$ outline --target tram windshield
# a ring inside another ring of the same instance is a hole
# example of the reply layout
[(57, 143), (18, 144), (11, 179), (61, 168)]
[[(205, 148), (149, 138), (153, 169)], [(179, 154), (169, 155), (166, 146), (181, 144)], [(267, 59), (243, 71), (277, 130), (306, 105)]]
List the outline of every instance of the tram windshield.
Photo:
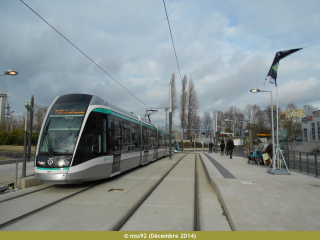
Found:
[(59, 154), (73, 154), (75, 146), (83, 120), (86, 111), (89, 103), (79, 102), (81, 103), (61, 103), (55, 104), (51, 110), (44, 127), (41, 139), (40, 148), (40, 154), (48, 154), (52, 155)]

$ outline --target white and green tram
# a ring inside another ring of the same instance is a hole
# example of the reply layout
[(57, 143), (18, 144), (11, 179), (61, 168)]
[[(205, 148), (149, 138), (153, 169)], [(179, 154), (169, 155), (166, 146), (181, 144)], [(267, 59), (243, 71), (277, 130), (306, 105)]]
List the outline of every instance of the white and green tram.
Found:
[(43, 183), (56, 184), (71, 184), (107, 178), (114, 176), (131, 169), (169, 155), (169, 133), (155, 124), (147, 121), (110, 103), (95, 95), (81, 94), (69, 94), (54, 98), (53, 102), (49, 108), (42, 126), (37, 147), (35, 161), (35, 176), (37, 180)]

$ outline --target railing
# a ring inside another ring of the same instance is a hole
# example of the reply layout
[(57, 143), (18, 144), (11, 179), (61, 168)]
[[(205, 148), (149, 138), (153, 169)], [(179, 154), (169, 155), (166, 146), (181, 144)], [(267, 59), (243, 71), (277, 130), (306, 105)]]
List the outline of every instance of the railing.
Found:
[(246, 147), (243, 145), (235, 145), (234, 147), (234, 151), (233, 155), (236, 156), (242, 157), (246, 157), (245, 154), (246, 156), (245, 150), (246, 152)]
[(18, 163), (23, 161), (21, 160), (4, 160), (0, 161), (0, 185), (3, 185), (12, 186), (12, 188), (17, 188), (18, 178)]
[(288, 167), (289, 168), (295, 170), (312, 175), (319, 177), (319, 169), (320, 167), (317, 161), (320, 159), (320, 153), (303, 152), (295, 151), (288, 151), (288, 152), (285, 157), (286, 161), (288, 159), (287, 163)]

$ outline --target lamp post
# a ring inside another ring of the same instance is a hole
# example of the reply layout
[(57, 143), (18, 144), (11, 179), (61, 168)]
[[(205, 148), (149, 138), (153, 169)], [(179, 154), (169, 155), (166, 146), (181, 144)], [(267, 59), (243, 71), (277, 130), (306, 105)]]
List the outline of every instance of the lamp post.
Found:
[(5, 75), (9, 75), (13, 76), (14, 75), (18, 75), (18, 72), (13, 70), (8, 70), (4, 72), (5, 73), (0, 74), (0, 76)]
[(272, 158), (273, 160), (273, 171), (274, 173), (275, 165), (274, 157), (275, 155), (275, 146), (274, 135), (274, 131), (273, 114), (273, 102), (272, 91), (266, 91), (258, 89), (252, 89), (249, 91), (253, 93), (264, 92), (270, 92), (271, 100), (271, 110), (272, 126), (272, 138), (273, 154)]
[(172, 159), (172, 83), (170, 80), (169, 95), (169, 158)]
[(24, 141), (24, 147), (23, 160), (22, 177), (26, 177), (26, 166), (27, 150), (27, 121), (28, 111), (31, 112), (33, 112), (33, 109), (29, 102), (26, 102), (25, 105), (26, 110), (25, 115), (25, 124)]
[(233, 120), (225, 119), (226, 123), (228, 121), (232, 121), (233, 125), (233, 138), (234, 136), (234, 121)]

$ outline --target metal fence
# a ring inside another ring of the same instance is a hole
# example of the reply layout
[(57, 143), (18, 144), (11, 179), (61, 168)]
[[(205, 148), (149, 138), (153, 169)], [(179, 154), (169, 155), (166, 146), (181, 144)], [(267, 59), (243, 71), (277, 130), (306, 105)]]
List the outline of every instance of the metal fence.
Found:
[(284, 156), (287, 161), (288, 168), (312, 175), (319, 177), (319, 173), (320, 167), (317, 161), (320, 159), (320, 153), (304, 152), (295, 151), (291, 151), (289, 150)]
[(4, 185), (11, 186), (14, 188), (17, 188), (18, 170), (18, 163), (22, 161), (20, 160), (2, 160), (4, 161), (0, 161), (0, 185)]
[(242, 145), (235, 145), (234, 147), (234, 151), (233, 155), (236, 156), (242, 157), (246, 157), (246, 146)]

